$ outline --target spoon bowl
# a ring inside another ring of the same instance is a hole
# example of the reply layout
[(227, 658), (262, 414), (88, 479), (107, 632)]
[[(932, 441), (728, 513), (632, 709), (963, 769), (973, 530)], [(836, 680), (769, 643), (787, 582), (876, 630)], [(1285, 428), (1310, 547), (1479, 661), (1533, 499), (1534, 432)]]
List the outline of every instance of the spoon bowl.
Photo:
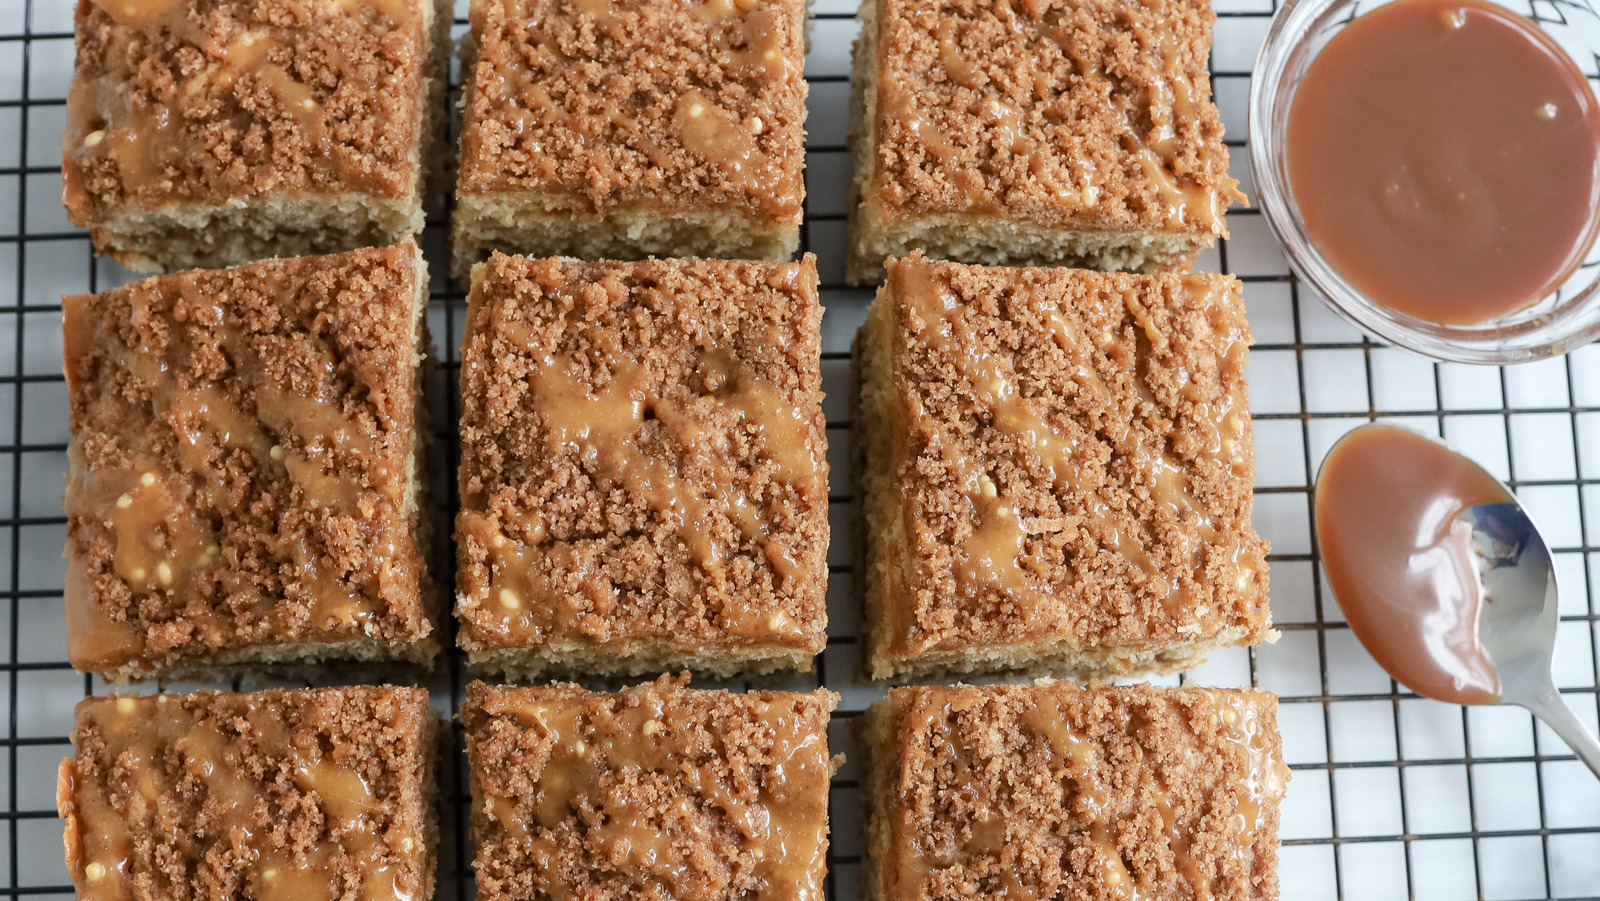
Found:
[(1552, 662), (1558, 622), (1558, 587), (1548, 547), (1530, 516), (1507, 487), (1473, 461), (1430, 436), (1392, 425), (1369, 424), (1350, 431), (1330, 450), (1320, 469), (1315, 490), (1314, 514), (1323, 570), (1354, 634), (1393, 678), (1425, 697), (1461, 704), (1512, 703), (1525, 707), (1549, 725), (1599, 777), (1600, 745), (1561, 699), (1552, 679)]

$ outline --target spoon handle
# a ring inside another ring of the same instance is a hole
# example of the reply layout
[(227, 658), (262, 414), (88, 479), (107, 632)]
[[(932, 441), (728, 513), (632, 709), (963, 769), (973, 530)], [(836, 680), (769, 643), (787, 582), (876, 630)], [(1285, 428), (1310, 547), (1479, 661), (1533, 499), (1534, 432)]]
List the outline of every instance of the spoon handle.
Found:
[(1563, 701), (1553, 685), (1548, 685), (1534, 697), (1518, 701), (1543, 721), (1564, 740), (1577, 756), (1596, 776), (1600, 778), (1600, 743)]

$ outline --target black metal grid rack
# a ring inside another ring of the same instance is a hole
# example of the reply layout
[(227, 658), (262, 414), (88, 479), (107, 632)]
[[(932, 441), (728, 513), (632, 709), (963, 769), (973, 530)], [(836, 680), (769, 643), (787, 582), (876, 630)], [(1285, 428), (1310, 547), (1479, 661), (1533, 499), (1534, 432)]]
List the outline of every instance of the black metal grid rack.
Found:
[[(1272, 541), (1272, 608), (1283, 638), (1273, 646), (1223, 653), (1184, 679), (1222, 685), (1258, 685), (1280, 693), (1285, 750), (1294, 774), (1284, 808), (1282, 872), (1285, 899), (1600, 899), (1600, 786), (1554, 736), (1517, 708), (1462, 709), (1418, 698), (1389, 680), (1357, 645), (1319, 575), (1308, 488), (1323, 452), (1346, 428), (1387, 417), (1440, 433), (1484, 460), (1517, 489), (1550, 532), (1564, 587), (1556, 677), (1568, 702), (1594, 728), (1600, 700), (1600, 344), (1545, 363), (1505, 370), (1437, 364), (1373, 343), (1343, 323), (1292, 276), (1256, 210), (1236, 209), (1229, 216), (1233, 238), (1201, 258), (1200, 267), (1232, 272), (1242, 278), (1255, 342), (1251, 367), (1258, 467), (1256, 527)], [(58, 204), (64, 105), (72, 64), (72, 0), (0, 0), (0, 144), (0, 470), (0, 674), (6, 729), (0, 737), (0, 895), (16, 899), (70, 897), (53, 797), (55, 763), (67, 753), (73, 702), (107, 687), (67, 665), (60, 602), (64, 524), (60, 502), (67, 436), (65, 392), (60, 373), (60, 295), (109, 287), (130, 277), (113, 263), (93, 260), (86, 234), (69, 226)], [(817, 0), (807, 75), (811, 87), (805, 247), (819, 256), (825, 305), (824, 360), (833, 491), (829, 645), (815, 673), (778, 681), (802, 689), (825, 683), (844, 697), (831, 731), (834, 747), (853, 757), (833, 783), (829, 899), (854, 899), (865, 823), (858, 760), (846, 723), (881, 693), (861, 676), (851, 556), (853, 483), (849, 458), (848, 347), (871, 293), (843, 287), (844, 209), (851, 164), (844, 145), (849, 43), (855, 32), (854, 0)], [(1229, 131), (1234, 171), (1250, 194), (1244, 136), (1249, 69), (1277, 0), (1218, 0), (1212, 85)], [(444, 222), (430, 222), (423, 249), (437, 271), (429, 321), (444, 366), (427, 389), (442, 452), (433, 478), (446, 506), (454, 503), (456, 357), (465, 304), (457, 287), (441, 275), (446, 255)], [(440, 898), (472, 897), (460, 754), (445, 766)], [(468, 676), (454, 655), (429, 684), (439, 709), (453, 713)], [(1536, 16), (1560, 15), (1553, 0), (1525, 0)], [(458, 0), (457, 34), (464, 30), (465, 0)]]

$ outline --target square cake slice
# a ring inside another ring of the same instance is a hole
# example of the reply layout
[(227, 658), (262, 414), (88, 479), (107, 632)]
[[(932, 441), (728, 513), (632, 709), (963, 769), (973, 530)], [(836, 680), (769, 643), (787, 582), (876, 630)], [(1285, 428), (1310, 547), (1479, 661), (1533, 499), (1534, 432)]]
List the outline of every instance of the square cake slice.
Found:
[(1277, 697), (1263, 691), (1136, 686), (1078, 689), (1066, 682), (1027, 685), (895, 688), (865, 716), (872, 806), (865, 899), (887, 901), (1017, 898), (1276, 901), (1279, 807), (1289, 777), (1276, 724)]
[(218, 678), (223, 667), (273, 668), (329, 659), (432, 661), (436, 597), (422, 557), (428, 525), (421, 498), (421, 369), (430, 346), (424, 318), (429, 282), (419, 250), (409, 239), (391, 247), (157, 276), (104, 292), (63, 298), (65, 363), (70, 405), (66, 606), (70, 659), (75, 667), (118, 681), (156, 676)]
[(1231, 177), (1207, 70), (1214, 16), (1209, 0), (1037, 0), (994, 4), (981, 0), (862, 0), (852, 76), (851, 141), (856, 170), (849, 277), (855, 284), (882, 280), (884, 259), (919, 249), (937, 258), (995, 265), (1069, 265), (1108, 270), (1158, 271), (1184, 266), (1225, 232), (1223, 214), (1230, 202), (1243, 199)]
[(803, 77), (806, 0), (472, 0), (457, 201), (454, 217), (455, 269), (463, 277), (492, 250), (540, 256), (564, 255), (588, 259), (640, 259), (650, 255), (787, 260), (797, 247), (802, 211), (806, 83)]
[(452, 11), (450, 0), (384, 0), (357, 3), (327, 0), (78, 0), (76, 19), (77, 54), (63, 141), (63, 200), (72, 223), (89, 228), (96, 251), (138, 271), (228, 266), (268, 257), (326, 253), (395, 242), (423, 227), (424, 186), (436, 163)]
[(469, 759), (472, 803), (471, 820), (479, 901), (534, 901), (566, 897), (603, 901), (644, 898), (716, 901), (793, 901), (824, 898), (831, 764), (826, 729), (837, 697), (822, 689), (806, 694), (772, 691), (737, 694), (683, 688), (684, 678), (600, 694), (569, 685), (511, 689), (473, 682), (462, 711)]
[(820, 310), (814, 257), (795, 263), (689, 260), (595, 263), (496, 255), (474, 270), (462, 355), (460, 509), (457, 522), (459, 642), (479, 669), (524, 679), (552, 672), (652, 674), (680, 666), (715, 675), (810, 667), (825, 642), (828, 512), (825, 418), (821, 409)]
[(286, 691), (88, 698), (76, 707), (75, 756), (61, 763), (56, 804), (65, 823), (66, 865), (82, 901), (175, 901), (200, 897), (222, 901), (336, 901), (340, 899), (432, 899), (434, 877), (436, 720), (423, 689), (365, 686)]
[(855, 342), (859, 387), (857, 432), (867, 536), (865, 570), (871, 673), (879, 678), (953, 671), (1004, 671), (1091, 676), (1173, 671), (1198, 662), (1211, 648), (1271, 641), (1264, 542), (1250, 527), (1254, 465), (1244, 366), (1250, 341), (1237, 281), (1218, 275), (1144, 275), (1049, 268), (1003, 268), (932, 262), (915, 255), (889, 263), (889, 273)]

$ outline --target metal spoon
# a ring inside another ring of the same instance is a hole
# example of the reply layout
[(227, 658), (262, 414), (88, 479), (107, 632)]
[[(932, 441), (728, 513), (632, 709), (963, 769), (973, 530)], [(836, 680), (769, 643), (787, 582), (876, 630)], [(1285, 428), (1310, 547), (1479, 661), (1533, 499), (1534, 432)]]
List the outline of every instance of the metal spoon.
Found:
[(1479, 559), (1485, 599), (1479, 619), (1478, 637), (1499, 674), (1501, 702), (1521, 705), (1547, 724), (1596, 775), (1600, 777), (1600, 743), (1561, 699), (1552, 679), (1552, 660), (1558, 620), (1558, 593), (1556, 577), (1547, 544), (1520, 503), (1494, 503), (1470, 507), (1459, 518), (1472, 528), (1472, 545)]
[(1330, 449), (1318, 473), (1314, 497), (1315, 524), (1323, 570), (1355, 635), (1392, 677), (1425, 697), (1461, 704), (1515, 703), (1544, 720), (1599, 777), (1600, 745), (1562, 701), (1552, 679), (1552, 659), (1558, 621), (1557, 581), (1547, 544), (1511, 491), (1475, 462), (1434, 437), (1395, 425), (1372, 423), (1351, 430)]

